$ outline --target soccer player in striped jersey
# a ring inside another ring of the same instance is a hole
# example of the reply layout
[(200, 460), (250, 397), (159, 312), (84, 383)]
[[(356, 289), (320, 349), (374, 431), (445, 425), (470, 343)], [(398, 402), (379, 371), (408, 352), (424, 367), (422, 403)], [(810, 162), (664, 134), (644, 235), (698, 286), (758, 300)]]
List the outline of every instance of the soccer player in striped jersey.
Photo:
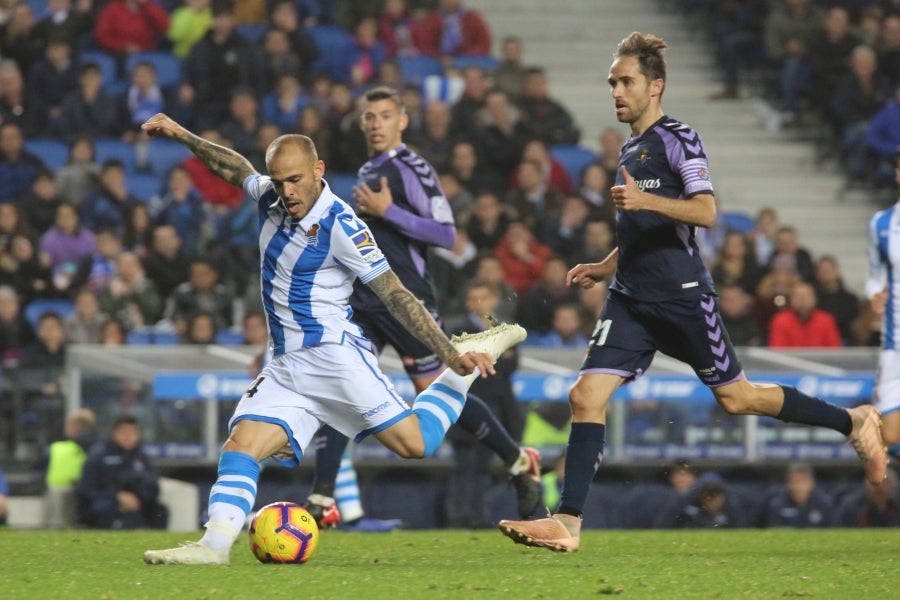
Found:
[(867, 480), (876, 485), (885, 478), (888, 460), (880, 432), (880, 413), (870, 405), (846, 409), (826, 403), (789, 386), (750, 383), (746, 378), (721, 319), (711, 278), (699, 257), (694, 228), (713, 226), (717, 216), (706, 153), (699, 135), (688, 126), (664, 114), (660, 102), (666, 83), (665, 42), (656, 36), (634, 32), (619, 43), (607, 76), (618, 120), (631, 126), (631, 136), (621, 150), (616, 184), (610, 191), (617, 210), (616, 223), (618, 246), (602, 262), (576, 265), (567, 274), (567, 282), (587, 289), (615, 274), (578, 377), (568, 396), (573, 420), (565, 461), (564, 487), (556, 514), (533, 521), (501, 521), (499, 529), (516, 542), (561, 551), (575, 551), (579, 548), (582, 511), (591, 482), (603, 456), (606, 409), (615, 389), (645, 372), (658, 350), (688, 363), (727, 413), (771, 416), (784, 421), (832, 428), (847, 436), (863, 462)]
[[(409, 119), (397, 90), (380, 85), (366, 92), (361, 124), (372, 157), (359, 170), (359, 183), (354, 190), (357, 211), (369, 227), (400, 281), (419, 299), (438, 322), (436, 292), (427, 265), (426, 253), (429, 246), (453, 247), (456, 233), (451, 209), (432, 166), (401, 141)], [(457, 424), (498, 455), (507, 468), (517, 494), (518, 512), (522, 518), (530, 516), (541, 502), (540, 457), (536, 449), (519, 447), (484, 401), (470, 394)], [(356, 282), (351, 300), (355, 320), (379, 350), (389, 344), (397, 351), (418, 393), (427, 388), (444, 368), (441, 357), (402, 327), (369, 286)], [(326, 426), (317, 441), (317, 471), (312, 492), (306, 504), (319, 523), (328, 526), (338, 520), (334, 499), (336, 478), (348, 439)], [(357, 507), (356, 517), (362, 516)]]
[[(875, 396), (876, 403), (883, 417), (882, 434), (892, 456), (900, 456), (900, 351), (897, 346), (900, 341), (900, 198), (894, 205), (875, 214), (870, 221), (868, 240), (868, 250), (869, 266), (866, 291), (873, 309), (877, 314), (883, 314), (882, 335), (882, 349), (879, 356), (878, 373)], [(895, 179), (900, 186), (900, 150), (895, 156)]]
[[(218, 463), (218, 477), (210, 492), (207, 527), (202, 539), (176, 548), (145, 551), (144, 561), (155, 564), (228, 564), (230, 549), (254, 505), (261, 460), (272, 457), (286, 465), (297, 465), (315, 432), (326, 422), (345, 435), (361, 439), (370, 435), (404, 458), (428, 457), (440, 444), (447, 430), (459, 418), (469, 385), (480, 374), (492, 374), (495, 358), (526, 336), (522, 327), (506, 325), (452, 343), (417, 298), (400, 283), (367, 227), (345, 202), (334, 196), (323, 177), (325, 168), (308, 136), (284, 135), (272, 142), (266, 152), (267, 175), (258, 174), (244, 156), (196, 136), (164, 114), (156, 114), (141, 126), (148, 134), (165, 136), (186, 145), (213, 173), (234, 185), (240, 185), (258, 205), (262, 301), (267, 317), (272, 358), (243, 395), (229, 423), (229, 434)], [(352, 319), (348, 300), (357, 277), (372, 289), (402, 325), (422, 340), (449, 366), (409, 407), (380, 370), (371, 343)]]

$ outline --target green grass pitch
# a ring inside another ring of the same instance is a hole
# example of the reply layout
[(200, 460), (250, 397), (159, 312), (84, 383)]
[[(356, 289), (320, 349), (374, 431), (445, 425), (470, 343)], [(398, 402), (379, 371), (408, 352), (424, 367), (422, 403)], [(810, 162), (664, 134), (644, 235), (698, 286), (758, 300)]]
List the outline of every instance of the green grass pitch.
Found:
[(73, 600), (92, 598), (111, 600), (190, 598), (194, 599), (327, 598), (420, 600), (426, 598), (594, 598), (610, 596), (656, 599), (699, 598), (708, 599), (755, 598), (885, 599), (897, 596), (900, 555), (900, 530), (836, 530), (586, 531), (580, 552), (561, 554), (515, 545), (496, 531), (433, 530), (370, 534), (324, 531), (315, 555), (306, 565), (265, 565), (255, 562), (243, 534), (231, 554), (232, 565), (204, 567), (147, 565), (142, 562), (142, 550), (172, 546), (194, 537), (163, 532), (33, 531), (0, 530), (0, 594), (3, 598)]

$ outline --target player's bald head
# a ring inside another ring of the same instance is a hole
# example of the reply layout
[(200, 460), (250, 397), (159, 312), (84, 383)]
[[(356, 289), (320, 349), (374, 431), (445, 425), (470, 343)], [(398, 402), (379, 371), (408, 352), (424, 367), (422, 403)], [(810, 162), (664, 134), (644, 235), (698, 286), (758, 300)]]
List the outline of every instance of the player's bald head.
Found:
[(299, 134), (286, 134), (280, 136), (271, 142), (267, 149), (265, 159), (267, 165), (270, 165), (273, 159), (280, 154), (288, 152), (298, 152), (305, 156), (310, 163), (315, 163), (318, 159), (317, 151), (314, 143), (309, 137)]

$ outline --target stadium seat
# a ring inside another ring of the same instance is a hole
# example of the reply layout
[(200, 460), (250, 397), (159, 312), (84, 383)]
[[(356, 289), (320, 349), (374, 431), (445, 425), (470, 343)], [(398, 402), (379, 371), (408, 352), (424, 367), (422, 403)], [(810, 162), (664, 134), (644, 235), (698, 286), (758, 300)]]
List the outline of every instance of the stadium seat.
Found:
[(181, 64), (180, 60), (170, 53), (160, 52), (140, 52), (128, 56), (126, 60), (126, 71), (130, 76), (135, 65), (142, 62), (147, 62), (151, 64), (155, 67), (157, 75), (157, 81), (161, 88), (168, 88), (177, 85), (181, 82)]
[(236, 26), (236, 32), (250, 44), (256, 44), (263, 36), (270, 27), (269, 23), (249, 23)]
[(132, 194), (143, 201), (148, 201), (163, 191), (165, 180), (152, 174), (129, 174), (126, 178), (126, 184)]
[(183, 145), (179, 143), (167, 140), (159, 139), (152, 139), (149, 144), (147, 157), (150, 169), (152, 174), (160, 178), (167, 178), (169, 173), (173, 167), (181, 163), (186, 159), (191, 156), (191, 152)]
[(228, 329), (217, 332), (215, 339), (215, 343), (223, 345), (240, 345), (244, 344), (244, 336), (242, 332), (236, 331)]
[(490, 55), (471, 55), (469, 56), (461, 56), (453, 58), (451, 62), (452, 66), (458, 69), (464, 69), (473, 66), (481, 68), (485, 72), (489, 73), (498, 67), (498, 61)]
[(122, 89), (122, 84), (119, 80), (117, 66), (113, 57), (101, 51), (85, 51), (80, 54), (79, 60), (81, 64), (94, 63), (99, 67), (102, 75), (103, 83), (103, 88), (108, 92), (116, 93)]
[(580, 183), (582, 170), (589, 164), (597, 160), (595, 153), (588, 149), (575, 145), (555, 145), (550, 148), (550, 152), (551, 156), (561, 163), (568, 174), (573, 186), (578, 188)]
[(428, 75), (423, 81), (421, 87), (423, 99), (423, 104), (426, 104), (437, 101), (452, 105), (454, 104), (461, 98), (465, 88), (464, 78), (455, 76), (451, 77), (447, 77), (443, 75)]
[(25, 141), (25, 149), (38, 157), (43, 161), (45, 165), (55, 173), (68, 161), (68, 148), (64, 143), (57, 139), (45, 138), (33, 138)]
[(141, 329), (132, 331), (127, 334), (127, 343), (130, 345), (149, 345), (153, 344), (154, 336), (152, 329)]
[(331, 25), (316, 25), (306, 30), (314, 39), (319, 50), (319, 56), (313, 66), (314, 71), (328, 75), (338, 80), (342, 81), (346, 78), (346, 74), (340, 73), (341, 67), (345, 60), (344, 52), (352, 43), (353, 38), (348, 32), (339, 27)]
[(26, 0), (24, 3), (28, 5), (31, 8), (35, 21), (36, 22), (42, 19), (47, 13), (47, 0)]
[(134, 145), (116, 138), (98, 138), (94, 140), (96, 161), (102, 165), (106, 160), (113, 159), (122, 161), (127, 175), (136, 172), (136, 164), (137, 160), (135, 152)]
[(353, 186), (355, 186), (358, 180), (356, 174), (344, 173), (326, 173), (325, 178), (332, 192), (346, 202), (353, 203)]
[(36, 329), (41, 315), (48, 312), (56, 312), (64, 319), (72, 313), (74, 309), (74, 301), (67, 299), (36, 299), (29, 303), (25, 308), (24, 315), (27, 321)]
[(426, 77), (433, 76), (442, 76), (443, 69), (439, 61), (429, 56), (418, 55), (416, 56), (398, 56), (397, 60), (404, 82), (420, 85), (424, 82)]
[(755, 226), (755, 222), (753, 218), (746, 213), (734, 211), (726, 211), (719, 214), (720, 218), (726, 229), (736, 231), (745, 234), (749, 233)]

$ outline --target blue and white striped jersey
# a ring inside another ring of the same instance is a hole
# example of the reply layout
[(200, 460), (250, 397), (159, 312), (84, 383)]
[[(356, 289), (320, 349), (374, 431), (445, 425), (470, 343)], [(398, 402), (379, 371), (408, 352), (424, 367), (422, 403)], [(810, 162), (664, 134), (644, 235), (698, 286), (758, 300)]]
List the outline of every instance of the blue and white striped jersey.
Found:
[(868, 238), (868, 275), (866, 285), (866, 295), (870, 298), (882, 290), (887, 290), (887, 299), (882, 330), (882, 347), (887, 350), (895, 350), (897, 341), (900, 337), (900, 282), (900, 211), (896, 205), (876, 213), (870, 220)]
[(267, 318), (274, 356), (327, 342), (341, 343), (347, 334), (364, 338), (361, 328), (351, 321), (352, 312), (348, 301), (356, 278), (365, 283), (391, 269), (365, 223), (360, 220), (348, 205), (332, 193), (327, 183), (316, 202), (302, 220), (295, 220), (284, 210), (269, 176), (254, 174), (246, 178), (243, 184), (245, 190), (258, 204), (262, 299)]

